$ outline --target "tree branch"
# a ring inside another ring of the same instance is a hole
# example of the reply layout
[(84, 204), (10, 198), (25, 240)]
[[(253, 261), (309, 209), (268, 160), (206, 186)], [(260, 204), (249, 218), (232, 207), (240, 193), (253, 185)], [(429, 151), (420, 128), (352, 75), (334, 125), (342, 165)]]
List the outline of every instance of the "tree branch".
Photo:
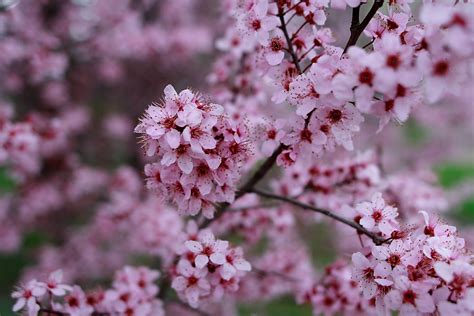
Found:
[(353, 8), (352, 15), (351, 28), (350, 26), (351, 33), (348, 41), (345, 46), (343, 53), (344, 54), (347, 52), (348, 48), (356, 44), (359, 38), (369, 23), (375, 15), (378, 10), (383, 6), (384, 0), (375, 0), (370, 10), (367, 15), (361, 23), (359, 21), (360, 6)]
[(287, 146), (280, 144), (280, 146), (273, 152), (271, 156), (264, 161), (264, 162), (258, 169), (242, 186), (238, 191), (236, 195), (236, 199), (251, 191), (255, 184), (259, 182), (269, 171), (275, 163), (278, 156)]
[(299, 64), (297, 55), (294, 51), (290, 36), (289, 35), (284, 17), (284, 13), (282, 9), (283, 8), (279, 8), (279, 12), (277, 16), (279, 17), (280, 21), (280, 27), (283, 33), (288, 46), (288, 51), (292, 58), (294, 64), (299, 74), (302, 74), (301, 68)]
[(376, 245), (382, 244), (385, 240), (381, 237), (372, 232), (369, 231), (363, 227), (359, 224), (353, 221), (340, 216), (333, 213), (327, 210), (312, 206), (291, 198), (274, 194), (257, 189), (253, 189), (252, 192), (266, 198), (278, 200), (297, 206), (301, 208), (325, 215), (337, 221), (347, 225), (356, 229), (359, 234), (363, 234), (371, 238)]

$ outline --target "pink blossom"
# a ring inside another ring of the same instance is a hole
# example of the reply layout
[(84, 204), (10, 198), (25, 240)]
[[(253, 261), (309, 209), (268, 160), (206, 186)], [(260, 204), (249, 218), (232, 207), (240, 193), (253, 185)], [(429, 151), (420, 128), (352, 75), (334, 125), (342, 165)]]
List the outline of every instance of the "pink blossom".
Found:
[(176, 290), (181, 297), (191, 306), (195, 308), (199, 306), (199, 302), (201, 298), (209, 294), (210, 289), (210, 285), (205, 278), (207, 274), (207, 269), (201, 269), (192, 267), (190, 263), (185, 260), (181, 260), (177, 266), (177, 276), (173, 280), (172, 284), (172, 288)]
[(222, 266), (221, 275), (224, 280), (229, 280), (236, 275), (239, 271), (243, 271), (247, 272), (251, 270), (251, 264), (243, 258), (243, 250), (239, 247), (237, 248), (232, 248), (227, 250), (225, 257), (225, 261)]
[(40, 310), (40, 306), (37, 302), (37, 299), (41, 298), (46, 292), (44, 284), (35, 280), (31, 280), (25, 285), (20, 287), (12, 293), (11, 297), (17, 300), (13, 307), (13, 311), (17, 312), (25, 308), (29, 316), (36, 316)]
[(269, 65), (274, 66), (279, 65), (283, 61), (284, 55), (284, 50), (286, 45), (282, 36), (280, 35), (277, 35), (265, 40), (263, 53), (265, 58)]
[(394, 309), (400, 310), (400, 315), (421, 315), (424, 313), (433, 313), (435, 310), (433, 299), (429, 293), (428, 294), (429, 287), (419, 283), (412, 283), (405, 276), (401, 276), (395, 279), (395, 288), (389, 292), (385, 298), (388, 307), (393, 310)]
[(48, 291), (49, 292), (56, 296), (62, 296), (66, 295), (66, 293), (72, 290), (71, 286), (64, 284), (60, 283), (62, 282), (62, 270), (57, 270), (53, 272), (49, 275), (49, 276), (45, 283)]
[(279, 145), (281, 141), (285, 136), (286, 133), (283, 128), (286, 124), (285, 120), (277, 120), (274, 125), (272, 124), (265, 124), (265, 129), (266, 127), (264, 141), (261, 148), (262, 153), (267, 156), (270, 156), (273, 152)]
[(364, 120), (359, 111), (350, 105), (339, 106), (338, 104), (333, 106), (327, 106), (319, 108), (314, 112), (320, 123), (320, 130), (325, 133), (328, 139), (328, 145), (334, 143), (342, 145), (346, 150), (353, 150), (352, 134), (360, 130), (360, 124)]
[(279, 24), (279, 21), (277, 17), (267, 13), (271, 10), (268, 0), (257, 0), (250, 11), (251, 12), (242, 12), (242, 14), (239, 18), (239, 23), (244, 30), (244, 32), (253, 35), (260, 42), (265, 41), (268, 37), (270, 32), (274, 30)]
[(212, 232), (206, 230), (199, 233), (197, 241), (193, 240), (186, 241), (185, 244), (188, 249), (195, 254), (195, 263), (197, 268), (203, 268), (209, 263), (217, 265), (221, 265), (225, 263), (226, 255), (226, 250), (228, 246), (228, 241), (216, 240)]
[(377, 228), (385, 235), (389, 236), (396, 226), (397, 222), (395, 219), (398, 215), (397, 209), (391, 206), (386, 205), (381, 193), (375, 193), (372, 197), (370, 202), (363, 202), (357, 205), (356, 209), (362, 216), (360, 223), (362, 226), (370, 230)]

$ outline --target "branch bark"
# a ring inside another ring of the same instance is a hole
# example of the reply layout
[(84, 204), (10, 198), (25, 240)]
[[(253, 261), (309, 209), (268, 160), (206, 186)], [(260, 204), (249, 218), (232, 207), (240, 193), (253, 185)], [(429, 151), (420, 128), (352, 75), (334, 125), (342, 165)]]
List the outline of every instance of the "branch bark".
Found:
[(284, 17), (284, 13), (281, 7), (277, 16), (279, 17), (280, 23), (280, 27), (283, 33), (288, 46), (288, 51), (292, 58), (294, 64), (299, 74), (302, 74), (301, 68), (299, 64), (298, 58), (295, 52), (294, 51), (290, 36), (289, 35)]
[(351, 33), (349, 39), (344, 48), (343, 54), (345, 54), (350, 47), (355, 45), (363, 32), (378, 10), (383, 6), (384, 0), (375, 0), (370, 10), (362, 22), (359, 22), (360, 6), (353, 8), (352, 14), (351, 29), (350, 27)]
[(303, 209), (312, 211), (318, 213), (322, 214), (344, 224), (356, 229), (358, 233), (368, 236), (377, 245), (383, 244), (386, 240), (372, 232), (369, 231), (363, 227), (359, 224), (353, 221), (340, 216), (333, 213), (325, 209), (318, 208), (308, 204), (303, 203), (299, 201), (288, 197), (282, 196), (267, 192), (257, 189), (253, 189), (252, 192), (266, 198), (271, 199), (277, 200), (297, 206)]

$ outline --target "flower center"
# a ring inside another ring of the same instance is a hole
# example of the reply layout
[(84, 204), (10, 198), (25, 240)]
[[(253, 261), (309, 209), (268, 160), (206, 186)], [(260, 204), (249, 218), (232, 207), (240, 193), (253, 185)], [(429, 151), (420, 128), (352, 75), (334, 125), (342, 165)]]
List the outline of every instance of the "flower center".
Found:
[(302, 141), (306, 141), (310, 143), (311, 143), (312, 133), (307, 129), (303, 129), (300, 134), (300, 138)]
[(394, 267), (400, 264), (401, 260), (400, 261), (400, 256), (397, 254), (391, 254), (387, 260), (388, 263), (393, 267)]
[(171, 117), (166, 117), (168, 118), (163, 119), (161, 123), (166, 129), (172, 129), (174, 127), (175, 119)]
[(396, 90), (396, 97), (405, 97), (406, 95), (406, 88), (402, 85), (398, 84)]
[(191, 286), (197, 284), (198, 280), (194, 275), (193, 275), (189, 277), (188, 280), (188, 285)]
[(270, 43), (270, 47), (272, 51), (277, 52), (281, 51), (283, 48), (283, 43), (280, 38), (274, 37), (276, 38), (272, 38)]
[(273, 130), (269, 130), (267, 133), (268, 140), (269, 139), (275, 139), (276, 137), (276, 131), (272, 129)]
[(434, 65), (433, 74), (437, 76), (445, 76), (448, 72), (449, 68), (449, 64), (445, 61), (439, 61)]
[(328, 114), (328, 118), (332, 124), (334, 124), (338, 122), (342, 119), (343, 114), (342, 111), (341, 111), (337, 109), (332, 109)]
[(369, 68), (365, 68), (359, 75), (359, 79), (360, 83), (369, 85), (370, 86), (372, 85), (374, 76), (372, 72), (371, 72)]
[(77, 298), (75, 297), (69, 297), (68, 301), (68, 305), (72, 307), (77, 307), (79, 306), (79, 302)]
[(385, 102), (385, 111), (387, 112), (391, 111), (394, 107), (394, 100), (388, 100), (386, 101)]
[(254, 19), (251, 23), (252, 28), (256, 31), (260, 29), (261, 28), (261, 24), (260, 20), (256, 19), (255, 21)]
[(374, 270), (371, 268), (367, 268), (362, 272), (364, 273), (363, 276), (365, 280), (369, 281), (374, 280)]
[(392, 68), (396, 70), (400, 66), (401, 62), (401, 61), (398, 55), (391, 55), (387, 57), (386, 64), (387, 66)]
[(416, 293), (411, 290), (408, 290), (403, 293), (403, 303), (406, 304), (411, 304), (415, 306), (415, 300), (417, 296)]

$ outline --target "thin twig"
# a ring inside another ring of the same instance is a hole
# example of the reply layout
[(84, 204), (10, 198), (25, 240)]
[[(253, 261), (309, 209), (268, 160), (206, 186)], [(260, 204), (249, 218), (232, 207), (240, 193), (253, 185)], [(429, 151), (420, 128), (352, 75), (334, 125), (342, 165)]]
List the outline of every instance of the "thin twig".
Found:
[(368, 47), (372, 44), (374, 43), (375, 39), (374, 37), (372, 40), (362, 47), (364, 49)]
[(301, 70), (296, 53), (294, 52), (292, 43), (289, 35), (288, 32), (282, 9), (280, 8), (277, 16), (279, 17), (280, 21), (280, 26), (286, 40), (288, 47), (289, 52), (292, 58), (294, 64), (300, 75), (302, 73)]
[(289, 12), (296, 8), (300, 4), (305, 1), (303, 0), (300, 1), (291, 7), (287, 10), (283, 12), (283, 15), (285, 15)]
[(299, 32), (310, 22), (306, 21), (293, 33), (293, 34), (291, 38), (291, 40), (294, 40)]
[(359, 234), (363, 234), (367, 236), (372, 239), (374, 243), (378, 245), (382, 244), (385, 240), (381, 237), (369, 231), (363, 227), (359, 224), (353, 221), (339, 216), (325, 209), (318, 208), (308, 204), (306, 204), (288, 197), (278, 195), (253, 188), (252, 192), (266, 198), (278, 200), (297, 206), (303, 209), (310, 210), (322, 214), (331, 218), (337, 221), (347, 225), (356, 229)]

